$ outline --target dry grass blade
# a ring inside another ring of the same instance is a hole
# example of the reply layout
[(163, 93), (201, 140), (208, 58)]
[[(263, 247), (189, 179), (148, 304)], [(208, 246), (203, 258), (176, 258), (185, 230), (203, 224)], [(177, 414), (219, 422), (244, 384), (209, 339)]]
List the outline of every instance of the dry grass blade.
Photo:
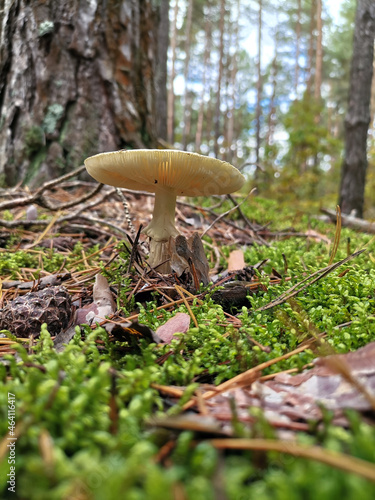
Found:
[(178, 293), (181, 297), (192, 319), (196, 328), (199, 328), (199, 326), (196, 318), (184, 294), (185, 290), (181, 287), (179, 285), (175, 285), (175, 288)]
[(208, 441), (211, 445), (218, 449), (250, 450), (269, 451), (274, 451), (317, 461), (341, 470), (359, 475), (375, 483), (375, 464), (366, 461), (361, 459), (315, 446), (305, 446), (288, 441), (284, 441), (260, 439), (230, 439), (213, 439)]
[(341, 214), (341, 210), (339, 206), (337, 206), (336, 209), (337, 218), (335, 235), (334, 240), (334, 242), (331, 251), (329, 260), (329, 264), (330, 266), (333, 262), (337, 252), (341, 236), (342, 219)]

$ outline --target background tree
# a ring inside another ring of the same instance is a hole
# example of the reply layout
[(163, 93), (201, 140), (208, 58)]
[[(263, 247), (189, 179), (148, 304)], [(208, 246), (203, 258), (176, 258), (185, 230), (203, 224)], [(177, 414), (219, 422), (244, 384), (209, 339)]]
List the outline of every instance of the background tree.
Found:
[(39, 182), (43, 177), (56, 176), (81, 164), (85, 157), (99, 152), (123, 148), (152, 146), (154, 142), (153, 60), (154, 56), (154, 14), (150, 0), (139, 0), (135, 2), (109, 0), (105, 3), (94, 0), (89, 2), (45, 0), (14, 0), (0, 11), (0, 174), (3, 183), (14, 184), (22, 180), (30, 182), (37, 174)]
[(345, 121), (345, 156), (342, 169), (339, 204), (344, 213), (350, 213), (354, 210), (358, 217), (363, 217), (365, 183), (367, 166), (367, 140), (370, 117), (371, 86), (373, 71), (375, 28), (375, 3), (371, 0), (357, 0), (357, 7), (355, 25), (352, 63), (351, 68), (348, 110)]
[(156, 108), (156, 131), (159, 139), (167, 140), (167, 122), (168, 118), (167, 109), (167, 64), (169, 41), (169, 0), (159, 0), (158, 9), (157, 49), (157, 57), (155, 67)]

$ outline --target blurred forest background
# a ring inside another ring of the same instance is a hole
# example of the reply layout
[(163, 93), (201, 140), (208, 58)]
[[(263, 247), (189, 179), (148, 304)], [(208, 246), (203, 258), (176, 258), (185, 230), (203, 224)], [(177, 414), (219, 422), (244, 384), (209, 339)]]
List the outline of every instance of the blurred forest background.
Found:
[[(333, 17), (332, 3), (327, 0), (147, 0), (106, 1), (4, 0), (0, 15), (0, 176), (2, 185), (14, 185), (22, 180), (32, 187), (79, 166), (88, 155), (124, 148), (173, 147), (215, 156), (232, 163), (249, 176), (249, 185), (256, 186), (260, 195), (286, 202), (298, 201), (301, 206), (337, 203), (344, 155), (345, 121), (347, 114), (356, 7), (356, 0), (341, 0)], [(375, 188), (375, 82), (373, 78), (369, 118), (366, 217), (375, 216), (375, 200), (371, 195)]]

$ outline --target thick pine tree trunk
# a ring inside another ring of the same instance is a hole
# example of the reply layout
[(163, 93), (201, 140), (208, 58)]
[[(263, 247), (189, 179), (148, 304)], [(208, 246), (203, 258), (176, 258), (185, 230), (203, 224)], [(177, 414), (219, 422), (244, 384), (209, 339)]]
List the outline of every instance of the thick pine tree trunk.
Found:
[(339, 204), (343, 213), (350, 213), (354, 210), (357, 217), (363, 217), (364, 195), (367, 165), (367, 139), (370, 116), (371, 86), (373, 71), (375, 28), (375, 4), (373, 0), (358, 0), (355, 24), (353, 52), (351, 70), (348, 111), (345, 121), (345, 155), (342, 170)]
[(155, 43), (153, 39), (153, 13), (150, 0), (101, 1), (59, 0), (4, 0), (4, 7), (0, 13), (0, 178), (3, 184), (12, 185), (21, 181), (37, 183), (46, 178), (59, 175), (80, 165), (87, 156), (100, 152), (123, 148), (152, 146), (154, 141), (153, 62)]

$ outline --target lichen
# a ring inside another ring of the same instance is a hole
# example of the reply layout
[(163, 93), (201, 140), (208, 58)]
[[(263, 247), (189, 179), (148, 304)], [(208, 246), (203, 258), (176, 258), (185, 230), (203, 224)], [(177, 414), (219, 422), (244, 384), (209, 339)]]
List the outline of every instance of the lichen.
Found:
[(52, 134), (55, 130), (58, 122), (61, 118), (63, 116), (64, 108), (61, 104), (56, 103), (48, 106), (47, 112), (43, 121), (42, 128), (46, 134)]
[(39, 25), (38, 32), (38, 36), (41, 37), (42, 37), (54, 31), (54, 23), (51, 21), (46, 20), (48, 21), (44, 21)]

